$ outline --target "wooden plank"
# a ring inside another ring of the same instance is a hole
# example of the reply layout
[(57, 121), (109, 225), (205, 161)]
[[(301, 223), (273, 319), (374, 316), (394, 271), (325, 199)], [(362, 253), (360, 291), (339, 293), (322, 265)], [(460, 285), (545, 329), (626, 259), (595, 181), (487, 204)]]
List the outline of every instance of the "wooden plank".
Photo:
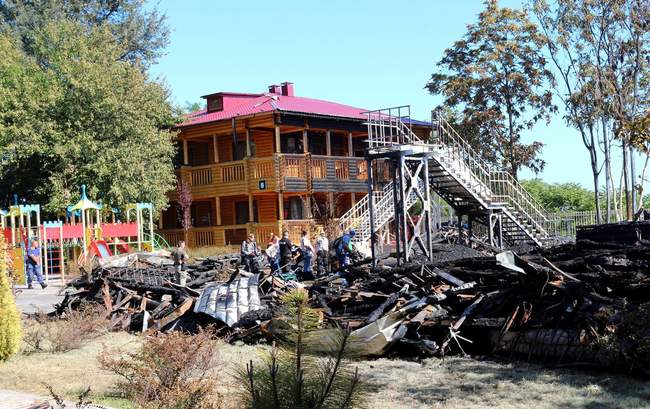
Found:
[(160, 329), (164, 327), (176, 319), (180, 317), (192, 307), (194, 303), (194, 299), (191, 297), (187, 297), (180, 306), (179, 305), (176, 309), (166, 316), (159, 320), (154, 320), (154, 325), (156, 329)]

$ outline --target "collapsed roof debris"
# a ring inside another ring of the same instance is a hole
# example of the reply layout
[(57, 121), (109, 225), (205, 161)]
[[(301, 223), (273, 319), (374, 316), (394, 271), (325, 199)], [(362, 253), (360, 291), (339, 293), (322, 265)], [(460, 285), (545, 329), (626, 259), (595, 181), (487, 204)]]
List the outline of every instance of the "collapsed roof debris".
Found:
[(518, 255), (510, 251), (494, 254), (448, 245), (436, 245), (440, 261), (395, 266), (391, 259), (383, 259), (374, 270), (366, 260), (349, 266), (344, 270), (306, 282), (287, 281), (263, 268), (259, 275), (240, 271), (237, 254), (206, 258), (189, 265), (187, 287), (173, 284), (173, 269), (164, 253), (121, 256), (127, 260), (110, 260), (69, 284), (71, 289), (56, 311), (60, 314), (89, 302), (106, 306), (114, 330), (191, 330), (212, 324), (226, 340), (257, 341), (272, 338), (274, 331), (273, 319), (284, 314), (279, 298), (295, 287), (309, 290), (312, 305), (320, 311), (322, 328), (346, 327), (363, 346), (361, 353), (365, 355), (430, 355), (494, 353), (557, 364), (584, 363), (650, 375), (650, 244), (643, 242), (622, 246), (616, 243), (597, 243), (587, 240)]

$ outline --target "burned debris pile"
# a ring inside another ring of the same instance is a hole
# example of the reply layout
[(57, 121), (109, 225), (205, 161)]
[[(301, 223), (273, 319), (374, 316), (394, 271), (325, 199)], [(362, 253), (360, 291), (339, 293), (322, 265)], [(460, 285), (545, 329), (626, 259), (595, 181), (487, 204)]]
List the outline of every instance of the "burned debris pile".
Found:
[(442, 356), (448, 354), (495, 354), (545, 362), (552, 365), (585, 364), (650, 374), (650, 245), (641, 242), (624, 246), (585, 240), (548, 249), (531, 251), (520, 256), (510, 251), (493, 254), (463, 249), (456, 245), (438, 245), (439, 261), (396, 266), (390, 259), (381, 260), (375, 268), (366, 260), (308, 282), (288, 281), (264, 268), (257, 275), (239, 270), (238, 255), (207, 258), (190, 266), (187, 287), (174, 284), (171, 262), (163, 256), (142, 255), (121, 266), (100, 265), (90, 274), (71, 283), (73, 289), (59, 307), (59, 314), (88, 302), (104, 304), (109, 311), (114, 328), (134, 331), (183, 329), (190, 331), (200, 326), (214, 325), (225, 339), (252, 342), (273, 339), (276, 318), (284, 314), (278, 298), (293, 288), (303, 288), (309, 292), (312, 305), (321, 312), (323, 329), (340, 328), (348, 329), (361, 354), (369, 356), (392, 355)]

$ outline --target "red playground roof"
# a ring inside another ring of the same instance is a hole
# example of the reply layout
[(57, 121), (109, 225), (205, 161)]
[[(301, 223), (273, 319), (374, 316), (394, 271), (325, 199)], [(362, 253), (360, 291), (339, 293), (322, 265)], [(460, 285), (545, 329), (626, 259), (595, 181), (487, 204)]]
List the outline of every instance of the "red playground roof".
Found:
[(223, 92), (204, 96), (208, 98), (218, 95), (224, 99), (223, 110), (208, 113), (205, 109), (188, 115), (186, 120), (177, 126), (183, 127), (238, 117), (270, 112), (291, 112), (307, 114), (349, 118), (362, 120), (367, 117), (363, 114), (367, 110), (333, 102), (278, 93), (248, 94)]

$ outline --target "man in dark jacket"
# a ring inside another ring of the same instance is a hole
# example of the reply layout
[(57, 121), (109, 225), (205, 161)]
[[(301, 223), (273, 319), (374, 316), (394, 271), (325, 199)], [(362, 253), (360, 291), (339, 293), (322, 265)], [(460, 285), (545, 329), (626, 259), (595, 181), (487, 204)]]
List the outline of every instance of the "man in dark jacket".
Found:
[(282, 236), (279, 242), (280, 261), (280, 265), (284, 274), (290, 271), (290, 266), (292, 258), (292, 243), (289, 238), (289, 234), (288, 231), (283, 231)]

